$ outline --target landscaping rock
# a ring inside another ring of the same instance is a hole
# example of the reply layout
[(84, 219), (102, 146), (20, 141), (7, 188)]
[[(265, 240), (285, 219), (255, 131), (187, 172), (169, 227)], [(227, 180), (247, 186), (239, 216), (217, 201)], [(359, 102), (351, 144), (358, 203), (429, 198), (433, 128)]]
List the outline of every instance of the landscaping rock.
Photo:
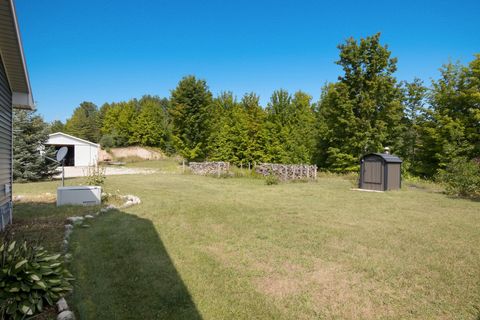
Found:
[(85, 215), (84, 218), (87, 219), (92, 219), (95, 217), (92, 215)]
[(110, 210), (115, 209), (117, 208), (113, 205), (109, 205), (105, 208), (102, 208), (99, 213), (105, 213), (109, 211)]
[(16, 202), (16, 201), (20, 201), (25, 198), (24, 197), (23, 195), (17, 195), (13, 197), (13, 201)]
[(62, 298), (57, 302), (57, 306), (58, 310), (60, 313), (64, 311), (69, 310), (68, 304), (67, 303), (65, 299), (63, 298)]
[(127, 196), (123, 196), (122, 199), (126, 199), (126, 202), (118, 208), (125, 208), (129, 207), (133, 205), (140, 204), (141, 202), (140, 198), (136, 196), (132, 195), (125, 195)]
[(76, 224), (81, 223), (84, 219), (84, 217), (80, 216), (74, 216), (67, 218), (67, 221), (73, 223), (71, 224)]
[(74, 316), (73, 312), (69, 311), (70, 310), (65, 310), (58, 314), (57, 319), (58, 320), (75, 320), (75, 316)]

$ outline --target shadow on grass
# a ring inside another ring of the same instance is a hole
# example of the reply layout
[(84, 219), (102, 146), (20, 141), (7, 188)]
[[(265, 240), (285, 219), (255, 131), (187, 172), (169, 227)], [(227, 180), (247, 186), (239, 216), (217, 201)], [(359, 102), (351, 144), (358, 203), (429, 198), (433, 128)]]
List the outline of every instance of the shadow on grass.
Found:
[(74, 295), (71, 299), (80, 319), (202, 319), (187, 288), (176, 269), (152, 222), (127, 213), (115, 210), (100, 216), (87, 227), (77, 227), (74, 231), (70, 245), (70, 250), (73, 255), (71, 269), (76, 278)]

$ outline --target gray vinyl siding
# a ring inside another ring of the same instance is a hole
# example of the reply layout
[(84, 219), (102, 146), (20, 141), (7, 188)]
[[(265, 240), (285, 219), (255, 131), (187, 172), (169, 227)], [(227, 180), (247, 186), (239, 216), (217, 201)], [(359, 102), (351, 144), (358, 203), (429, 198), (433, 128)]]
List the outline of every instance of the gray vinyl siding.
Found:
[[(0, 55), (0, 230), (10, 221), (11, 217), (12, 204), (11, 203), (12, 197), (11, 193), (12, 179), (12, 95), (6, 74), (3, 62)], [(7, 186), (9, 186), (10, 191), (7, 191)]]

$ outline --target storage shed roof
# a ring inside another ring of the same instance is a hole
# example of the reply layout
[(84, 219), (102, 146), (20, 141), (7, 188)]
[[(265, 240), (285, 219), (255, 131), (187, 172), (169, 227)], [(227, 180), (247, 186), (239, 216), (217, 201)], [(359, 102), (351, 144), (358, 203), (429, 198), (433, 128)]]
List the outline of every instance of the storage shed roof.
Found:
[[(91, 145), (96, 147), (100, 147), (100, 145), (87, 140), (82, 139), (62, 132), (57, 132), (55, 133), (49, 134), (49, 138), (58, 137), (58, 136), (66, 138), (73, 141), (77, 142), (78, 143), (74, 143), (72, 144), (77, 144), (79, 143), (78, 142)], [(48, 145), (53, 143), (49, 140), (46, 144)]]
[(364, 155), (362, 158), (362, 159), (369, 156), (374, 155), (380, 157), (387, 163), (401, 163), (403, 162), (400, 158), (396, 156), (391, 154), (379, 153), (369, 153), (371, 154)]

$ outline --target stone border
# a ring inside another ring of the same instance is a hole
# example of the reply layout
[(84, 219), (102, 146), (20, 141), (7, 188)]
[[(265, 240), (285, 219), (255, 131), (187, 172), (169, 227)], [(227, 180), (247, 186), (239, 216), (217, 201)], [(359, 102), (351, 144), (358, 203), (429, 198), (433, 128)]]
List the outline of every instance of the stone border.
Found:
[[(72, 258), (71, 254), (67, 253), (70, 237), (73, 232), (75, 226), (81, 226), (87, 228), (90, 226), (83, 223), (89, 220), (93, 220), (95, 217), (108, 212), (115, 209), (123, 209), (142, 203), (139, 197), (132, 195), (125, 195), (120, 198), (126, 201), (121, 206), (110, 205), (101, 209), (93, 214), (89, 214), (81, 216), (73, 216), (66, 218), (67, 224), (65, 224), (65, 228), (63, 244), (64, 248), (65, 258), (65, 262), (70, 262)], [(75, 320), (75, 314), (70, 310), (65, 298), (62, 298), (56, 302), (57, 307), (58, 311), (57, 320)]]

